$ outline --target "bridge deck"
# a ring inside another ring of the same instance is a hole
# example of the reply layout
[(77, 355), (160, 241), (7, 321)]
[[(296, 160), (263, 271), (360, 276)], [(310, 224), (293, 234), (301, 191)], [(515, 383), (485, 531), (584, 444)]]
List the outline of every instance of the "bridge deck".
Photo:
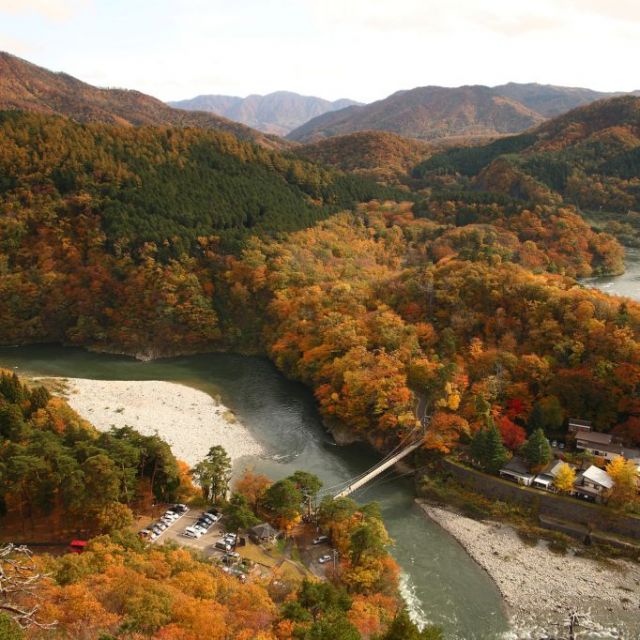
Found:
[(335, 495), (335, 498), (339, 498), (347, 496), (380, 474), (419, 447), (422, 443), (422, 438), (420, 440), (409, 445), (391, 458), (376, 466), (368, 473), (363, 477), (355, 481), (340, 492)]

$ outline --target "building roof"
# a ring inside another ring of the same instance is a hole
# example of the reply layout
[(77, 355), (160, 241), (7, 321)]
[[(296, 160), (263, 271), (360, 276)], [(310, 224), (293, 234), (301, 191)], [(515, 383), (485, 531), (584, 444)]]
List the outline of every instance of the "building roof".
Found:
[(575, 431), (582, 430), (590, 431), (592, 427), (591, 421), (584, 420), (578, 419), (569, 419), (569, 432)]
[(591, 465), (582, 475), (583, 478), (600, 485), (608, 489), (612, 488), (614, 486), (614, 482), (610, 475), (603, 470), (593, 465)]
[[(542, 475), (546, 475), (554, 478), (558, 475), (559, 469), (565, 464), (569, 464), (559, 459), (555, 459), (548, 463), (548, 464), (542, 471)], [(573, 468), (570, 464), (569, 466)]]
[(524, 461), (519, 456), (515, 456), (500, 470), (505, 472), (509, 472), (526, 476), (532, 476), (534, 475), (529, 473), (528, 468)]
[(606, 433), (586, 431), (579, 431), (576, 435), (576, 440), (581, 441), (586, 443), (590, 443), (602, 445), (602, 444), (607, 445), (612, 442), (612, 435)]
[(279, 532), (271, 525), (268, 523), (261, 523), (249, 529), (249, 533), (257, 537), (262, 538), (268, 538), (277, 536)]

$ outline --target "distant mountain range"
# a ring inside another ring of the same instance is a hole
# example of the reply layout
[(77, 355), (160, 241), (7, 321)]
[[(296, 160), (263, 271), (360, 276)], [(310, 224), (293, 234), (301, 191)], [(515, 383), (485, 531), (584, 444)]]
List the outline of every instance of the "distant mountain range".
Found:
[(312, 119), (325, 113), (360, 104), (352, 100), (342, 99), (333, 102), (316, 97), (302, 95), (286, 91), (279, 91), (265, 95), (251, 95), (245, 98), (221, 95), (201, 95), (191, 99), (169, 102), (170, 106), (181, 109), (204, 111), (217, 114), (267, 133), (283, 136)]
[(367, 130), (382, 130), (417, 139), (432, 140), (460, 137), (472, 138), (501, 136), (522, 131), (535, 126), (552, 117), (597, 100), (622, 95), (618, 93), (605, 93), (584, 89), (545, 85), (512, 83), (492, 88), (478, 85), (453, 88), (430, 86), (397, 92), (382, 100), (363, 106), (358, 105), (321, 115), (291, 132), (287, 138), (301, 142), (312, 142), (323, 138)]
[(5, 52), (0, 52), (0, 110), (21, 110), (49, 114), (64, 115), (80, 122), (100, 122), (127, 126), (148, 125), (162, 125), (187, 126), (219, 130), (231, 133), (241, 139), (254, 141), (267, 147), (279, 148), (288, 145), (282, 139), (259, 132), (241, 124), (210, 113), (174, 109), (157, 99), (137, 91), (130, 90), (97, 88), (64, 73), (55, 73)]

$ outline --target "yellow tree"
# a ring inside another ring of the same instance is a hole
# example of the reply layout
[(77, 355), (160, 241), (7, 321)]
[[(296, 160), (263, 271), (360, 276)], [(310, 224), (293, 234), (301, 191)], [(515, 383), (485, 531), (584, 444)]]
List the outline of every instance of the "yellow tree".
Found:
[(564, 462), (559, 468), (557, 474), (554, 479), (553, 484), (558, 491), (562, 493), (569, 493), (572, 489), (574, 485), (576, 477), (575, 471), (571, 466)]
[(638, 483), (638, 470), (635, 464), (631, 461), (619, 456), (610, 462), (606, 467), (606, 471), (611, 477), (615, 484), (611, 491), (610, 498), (613, 502), (621, 504), (627, 503), (632, 501), (636, 498)]

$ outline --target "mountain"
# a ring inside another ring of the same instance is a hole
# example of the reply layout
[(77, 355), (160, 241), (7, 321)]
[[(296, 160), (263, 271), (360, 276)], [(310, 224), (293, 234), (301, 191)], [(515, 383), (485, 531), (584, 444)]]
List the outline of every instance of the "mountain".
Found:
[(436, 190), (446, 188), (449, 192), (468, 189), (500, 194), (512, 199), (543, 203), (562, 202), (576, 205), (599, 224), (603, 221), (610, 223), (608, 229), (625, 241), (630, 238), (640, 242), (640, 183), (640, 98), (630, 95), (599, 101), (573, 110), (549, 121), (529, 132), (497, 140), (487, 145), (469, 148), (453, 148), (434, 155), (413, 169), (413, 178), (422, 180)]
[(392, 133), (380, 131), (365, 131), (324, 139), (294, 148), (293, 152), (297, 155), (313, 162), (332, 166), (342, 170), (366, 175), (382, 181), (394, 181), (434, 152), (434, 148), (425, 142), (400, 136)]
[(499, 94), (517, 101), (536, 112), (545, 117), (553, 117), (560, 115), (580, 106), (586, 105), (602, 99), (624, 95), (620, 92), (612, 93), (600, 92), (585, 88), (577, 88), (531, 83), (522, 84), (514, 83), (509, 83), (501, 86), (496, 86), (495, 89)]
[(395, 93), (387, 98), (364, 106), (351, 106), (342, 110), (324, 114), (299, 127), (287, 136), (291, 140), (309, 142), (320, 138), (366, 130), (384, 130), (407, 137), (429, 140), (447, 138), (453, 136), (494, 136), (521, 131), (536, 125), (544, 120), (543, 116), (514, 100), (499, 94), (496, 90), (482, 86), (467, 86), (456, 88), (429, 86)]
[(191, 99), (167, 103), (174, 108), (211, 112), (257, 129), (264, 132), (283, 136), (310, 120), (325, 113), (335, 111), (359, 103), (345, 98), (332, 102), (316, 97), (300, 95), (292, 92), (280, 91), (264, 95), (251, 95), (245, 98), (219, 95), (201, 95)]
[(206, 128), (229, 132), (244, 140), (249, 140), (271, 148), (287, 147), (287, 143), (274, 136), (269, 136), (243, 125), (210, 113), (173, 109), (154, 97), (132, 90), (97, 88), (64, 73), (55, 73), (5, 52), (0, 52), (0, 110), (20, 110), (67, 116), (81, 122), (99, 122), (124, 126), (163, 125)]
[[(547, 119), (602, 99), (624, 95), (620, 93), (606, 93), (585, 89), (531, 83), (525, 84), (511, 83), (491, 88), (483, 86), (468, 86), (453, 88), (430, 86), (395, 93), (387, 98), (368, 105), (357, 105), (318, 116), (287, 135), (290, 140), (310, 142), (327, 137), (365, 130), (384, 130), (408, 137), (429, 140), (454, 140), (459, 138), (468, 143), (475, 138), (496, 137), (511, 133), (518, 133), (536, 125)], [(630, 95), (640, 95), (639, 91)]]

